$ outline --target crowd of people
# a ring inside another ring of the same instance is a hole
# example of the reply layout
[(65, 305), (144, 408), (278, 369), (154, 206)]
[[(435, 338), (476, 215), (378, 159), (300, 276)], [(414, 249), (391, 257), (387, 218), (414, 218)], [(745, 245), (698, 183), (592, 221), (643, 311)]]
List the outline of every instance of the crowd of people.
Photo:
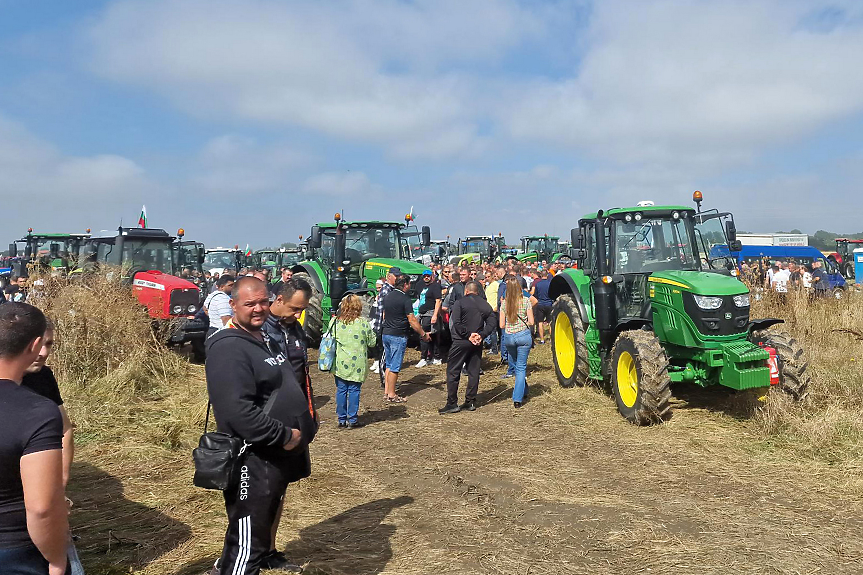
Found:
[(774, 261), (764, 258), (753, 262), (743, 262), (740, 269), (741, 277), (751, 285), (774, 291), (780, 294), (786, 294), (792, 291), (807, 291), (814, 297), (825, 296), (829, 289), (826, 273), (820, 260), (803, 263), (792, 259), (788, 261), (778, 260)]

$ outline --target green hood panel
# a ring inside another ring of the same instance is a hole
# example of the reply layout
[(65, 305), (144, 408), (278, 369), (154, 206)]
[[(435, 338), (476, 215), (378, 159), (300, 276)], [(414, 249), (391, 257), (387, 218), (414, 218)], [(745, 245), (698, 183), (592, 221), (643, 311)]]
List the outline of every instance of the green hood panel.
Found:
[(413, 275), (420, 275), (429, 268), (420, 263), (410, 261), (391, 258), (374, 258), (365, 262), (366, 270), (377, 269), (382, 270), (382, 275), (386, 275), (386, 271), (392, 267), (398, 267), (404, 274)]
[(735, 277), (714, 273), (704, 272), (667, 270), (652, 273), (648, 281), (654, 283), (660, 283), (677, 287), (699, 295), (714, 295), (719, 296), (743, 294), (748, 293), (748, 287)]

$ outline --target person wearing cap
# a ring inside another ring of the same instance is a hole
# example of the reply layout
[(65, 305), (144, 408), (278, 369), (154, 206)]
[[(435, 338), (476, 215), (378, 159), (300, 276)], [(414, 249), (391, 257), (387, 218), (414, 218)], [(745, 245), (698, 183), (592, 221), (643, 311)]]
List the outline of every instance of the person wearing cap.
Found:
[[(371, 324), (379, 340), (382, 342), (383, 316), (384, 301), (386, 297), (392, 289), (397, 277), (401, 275), (401, 270), (397, 267), (390, 267), (387, 272), (385, 278), (378, 279), (376, 283), (377, 295), (372, 309)], [(385, 366), (379, 362), (384, 361), (383, 354), (383, 344), (381, 343), (380, 348), (381, 350), (380, 359), (373, 364), (371, 370), (382, 374), (382, 386), (384, 385), (383, 376), (385, 372)]]
[(423, 341), (429, 341), (430, 337), (423, 329), (415, 316), (411, 299), (407, 294), (410, 284), (410, 277), (406, 275), (400, 275), (400, 271), (391, 289), (384, 299), (382, 339), (384, 345), (385, 381), (385, 400), (389, 403), (404, 403), (406, 399), (396, 394), (396, 385), (407, 345), (408, 336), (411, 329), (417, 332)]
[(418, 298), (415, 307), (423, 330), (430, 335), (429, 341), (420, 341), (421, 358), (416, 367), (420, 368), (429, 364), (438, 365), (442, 364), (438, 338), (439, 332), (438, 321), (441, 316), (442, 290), (441, 284), (435, 277), (433, 271), (426, 269), (422, 275), (422, 285), (417, 286)]

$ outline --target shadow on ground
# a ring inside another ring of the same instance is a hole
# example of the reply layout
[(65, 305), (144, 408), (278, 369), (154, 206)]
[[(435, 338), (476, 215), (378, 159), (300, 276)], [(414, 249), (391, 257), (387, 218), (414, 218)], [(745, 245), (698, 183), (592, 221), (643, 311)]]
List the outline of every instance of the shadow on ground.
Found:
[(750, 420), (758, 410), (760, 404), (758, 397), (764, 395), (768, 390), (761, 389), (755, 390), (746, 390), (738, 392), (722, 386), (713, 386), (702, 388), (696, 385), (678, 384), (672, 388), (673, 399), (677, 400), (674, 406), (675, 410), (702, 409), (712, 412), (721, 413), (741, 421)]
[(395, 498), (384, 498), (359, 505), (300, 531), (300, 539), (290, 542), (285, 549), (286, 556), (294, 562), (300, 564), (308, 563), (304, 573), (314, 575), (329, 573), (351, 573), (355, 575), (374, 575), (383, 571), (393, 554), (390, 540), (396, 529), (393, 525), (384, 523), (386, 516), (397, 508), (411, 503), (415, 500), (407, 495)]
[(358, 417), (359, 421), (366, 425), (387, 421), (391, 421), (403, 419), (410, 417), (404, 404), (396, 404), (380, 410), (367, 410)]
[(177, 547), (190, 538), (191, 530), (189, 526), (172, 518), (157, 510), (124, 497), (122, 483), (115, 477), (100, 468), (84, 463), (76, 463), (73, 467), (68, 492), (75, 505), (69, 519), (73, 533), (80, 535), (77, 545), (84, 566), (88, 574), (101, 574), (128, 573), (146, 565), (152, 560)]

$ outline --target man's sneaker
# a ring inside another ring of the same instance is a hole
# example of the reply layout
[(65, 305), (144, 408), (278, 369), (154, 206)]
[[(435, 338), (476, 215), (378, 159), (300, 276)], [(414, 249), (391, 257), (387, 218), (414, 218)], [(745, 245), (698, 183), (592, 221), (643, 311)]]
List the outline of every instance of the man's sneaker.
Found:
[(515, 377), (514, 376), (514, 374), (507, 373), (502, 376), (501, 375), (501, 379), (506, 379)]
[(433, 361), (432, 359), (431, 365), (442, 365), (442, 360), (438, 359), (434, 359)]
[(439, 414), (452, 414), (457, 413), (461, 411), (461, 407), (456, 404), (451, 405), (447, 404), (444, 408), (439, 409)]
[(220, 558), (214, 562), (214, 564), (213, 568), (209, 571), (209, 575), (219, 575), (220, 569)]
[(461, 410), (474, 411), (476, 410), (476, 407), (475, 402), (471, 401), (467, 401), (461, 405), (460, 408)]
[(425, 359), (421, 359), (416, 365), (415, 367), (420, 368), (424, 367), (429, 364), (428, 363)]
[(264, 569), (277, 570), (292, 573), (303, 573), (303, 567), (289, 562), (284, 553), (274, 550), (273, 550), (264, 557), (260, 566)]
[(377, 361), (374, 361), (370, 369), (370, 371), (374, 372), (375, 373), (379, 373), (380, 369), (379, 361), (375, 360)]

